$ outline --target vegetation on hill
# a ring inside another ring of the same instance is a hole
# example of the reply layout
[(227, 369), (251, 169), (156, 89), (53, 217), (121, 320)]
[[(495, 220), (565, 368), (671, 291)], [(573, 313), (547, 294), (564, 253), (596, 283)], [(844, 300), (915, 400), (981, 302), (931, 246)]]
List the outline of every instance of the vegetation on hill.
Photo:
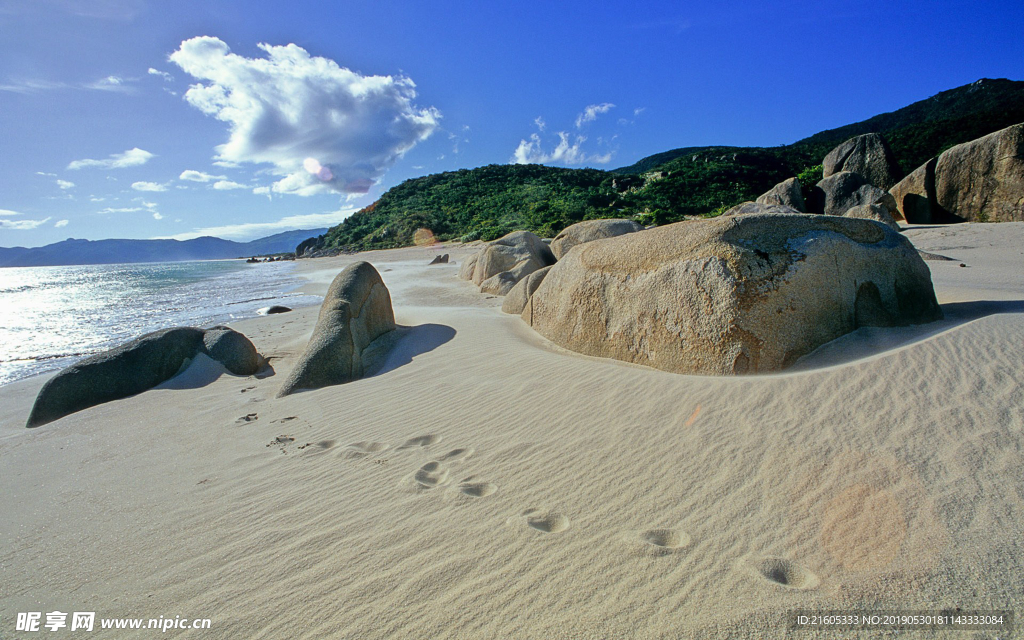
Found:
[(644, 223), (666, 224), (694, 215), (713, 216), (740, 202), (753, 199), (787, 177), (798, 176), (806, 189), (821, 177), (821, 161), (832, 148), (851, 137), (870, 132), (883, 133), (902, 169), (908, 173), (945, 149), (1024, 121), (1024, 82), (983, 79), (865, 121), (821, 132), (790, 145), (770, 148), (742, 147), (689, 147), (663, 152), (610, 172), (591, 169), (567, 169), (533, 165), (497, 165), (437, 174), (405, 181), (325, 234), (324, 245), (330, 249), (356, 249), (387, 248), (412, 245), (417, 229), (429, 229), (438, 240), (492, 240), (514, 230), (525, 229), (549, 237), (570, 224), (587, 219), (630, 216)]

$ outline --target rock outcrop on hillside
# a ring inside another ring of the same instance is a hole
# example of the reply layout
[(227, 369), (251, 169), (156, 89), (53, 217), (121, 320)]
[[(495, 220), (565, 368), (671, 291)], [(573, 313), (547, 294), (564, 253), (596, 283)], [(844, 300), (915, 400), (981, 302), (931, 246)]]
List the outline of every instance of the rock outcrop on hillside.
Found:
[(748, 215), (682, 222), (579, 247), (551, 268), (524, 308), (522, 317), (540, 333), (563, 347), (588, 355), (614, 358), (675, 372), (699, 374), (739, 374), (780, 370), (823, 344), (861, 327), (902, 325), (929, 322), (941, 318), (928, 269), (908, 239), (877, 222), (833, 216), (797, 215)]

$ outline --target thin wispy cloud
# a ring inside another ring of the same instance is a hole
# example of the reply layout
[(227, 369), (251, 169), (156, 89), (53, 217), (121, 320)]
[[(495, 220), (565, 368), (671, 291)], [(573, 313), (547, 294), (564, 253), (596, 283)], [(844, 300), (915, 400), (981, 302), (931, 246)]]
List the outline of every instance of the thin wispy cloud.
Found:
[(138, 181), (131, 184), (132, 190), (147, 192), (162, 192), (167, 190), (168, 186), (164, 184), (146, 181)]
[(216, 190), (226, 190), (247, 189), (249, 186), (228, 180), (219, 180), (212, 185), (212, 188)]
[(25, 94), (37, 93), (46, 91), (67, 90), (90, 90), (129, 93), (134, 92), (135, 88), (129, 84), (135, 81), (114, 75), (110, 75), (93, 81), (73, 83), (38, 79), (24, 79), (12, 80), (0, 85), (0, 91)]
[(0, 216), (15, 216), (22, 215), (22, 214), (16, 211), (4, 209), (0, 209)]
[(316, 228), (332, 226), (341, 222), (358, 209), (354, 207), (346, 207), (333, 212), (317, 214), (309, 214), (288, 216), (276, 221), (260, 223), (246, 223), (198, 228), (192, 231), (169, 236), (171, 239), (186, 240), (204, 236), (212, 236), (234, 240), (249, 240), (288, 230)]
[(593, 104), (586, 107), (583, 112), (578, 115), (575, 122), (575, 126), (578, 130), (586, 123), (595, 121), (599, 115), (606, 113), (616, 106), (611, 103), (604, 103), (600, 104)]
[(173, 81), (174, 77), (169, 73), (162, 71), (156, 69), (151, 67), (147, 72), (148, 74), (160, 77), (164, 80), (168, 82)]
[(15, 230), (33, 230), (47, 223), (52, 217), (48, 217), (41, 220), (16, 220), (0, 219), (0, 228)]
[(86, 168), (112, 169), (132, 167), (143, 165), (156, 155), (139, 148), (134, 148), (119, 154), (113, 154), (105, 159), (85, 159), (72, 161), (66, 168), (70, 170), (76, 170)]
[(96, 213), (102, 214), (121, 213), (129, 213), (142, 211), (144, 209), (141, 207), (135, 207), (113, 208), (108, 207), (101, 210)]
[(75, 187), (75, 183), (68, 181), (57, 179), (55, 182), (60, 189), (65, 190), (70, 189)]
[(410, 149), (437, 130), (441, 116), (436, 108), (415, 106), (415, 83), (404, 76), (364, 76), (323, 57), (311, 56), (306, 50), (294, 44), (284, 46), (258, 45), (267, 57), (250, 59), (230, 52), (228, 45), (215, 37), (198, 37), (184, 41), (169, 59), (184, 71), (205, 84), (194, 84), (185, 95), (186, 101), (197, 109), (228, 124), (229, 140), (216, 148), (218, 163), (268, 163), (279, 178), (271, 187), (272, 192), (305, 195), (333, 192), (364, 193)]
[(55, 228), (60, 228), (65, 227), (69, 224), (69, 220), (65, 219), (61, 219), (63, 220), (58, 220), (54, 225)]
[(203, 183), (219, 180), (224, 180), (228, 178), (225, 176), (218, 176), (195, 170), (184, 170), (179, 176), (179, 180)]
[(588, 139), (583, 136), (576, 136), (571, 138), (569, 132), (558, 132), (559, 143), (550, 151), (545, 152), (539, 135), (535, 133), (530, 135), (529, 139), (521, 140), (509, 162), (516, 164), (544, 164), (553, 162), (571, 165), (590, 164), (605, 164), (611, 161), (613, 153), (599, 154), (588, 154), (582, 148), (583, 143)]

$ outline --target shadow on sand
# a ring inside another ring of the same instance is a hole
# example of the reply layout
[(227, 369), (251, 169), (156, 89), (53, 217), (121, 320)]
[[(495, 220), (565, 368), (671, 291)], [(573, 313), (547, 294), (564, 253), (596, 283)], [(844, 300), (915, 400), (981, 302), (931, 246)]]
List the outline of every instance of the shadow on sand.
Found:
[(415, 357), (431, 351), (453, 339), (456, 334), (456, 330), (450, 326), (430, 323), (409, 327), (400, 326), (397, 331), (401, 333), (379, 366), (368, 377), (380, 376), (412, 362)]
[(849, 363), (874, 356), (919, 342), (967, 323), (987, 316), (1006, 313), (1024, 313), (1024, 300), (980, 300), (976, 301), (941, 304), (945, 319), (923, 325), (888, 328), (864, 327), (821, 346), (813, 352), (801, 358), (791, 367), (784, 373), (804, 372)]

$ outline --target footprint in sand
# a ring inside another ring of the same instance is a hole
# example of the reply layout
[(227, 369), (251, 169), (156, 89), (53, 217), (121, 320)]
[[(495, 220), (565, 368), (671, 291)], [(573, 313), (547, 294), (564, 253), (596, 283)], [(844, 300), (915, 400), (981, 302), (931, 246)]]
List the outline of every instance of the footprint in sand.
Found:
[(360, 441), (347, 446), (343, 454), (348, 457), (355, 457), (359, 458), (367, 456), (371, 454), (380, 452), (389, 448), (386, 443), (367, 441)]
[(689, 546), (691, 542), (690, 536), (680, 531), (673, 529), (663, 528), (665, 529), (650, 529), (639, 533), (639, 540), (650, 548), (661, 553), (672, 551)]
[(317, 442), (308, 442), (298, 447), (299, 451), (308, 448), (312, 451), (323, 451), (332, 448), (336, 445), (336, 441), (332, 440), (324, 440)]
[(439, 458), (442, 461), (456, 463), (464, 461), (473, 455), (475, 449), (469, 448), (457, 448), (450, 451)]
[(570, 522), (568, 518), (560, 513), (556, 512), (542, 512), (536, 509), (529, 509), (522, 514), (526, 517), (526, 522), (532, 528), (547, 533), (555, 533), (563, 531), (569, 528)]
[(421, 436), (415, 437), (409, 439), (398, 448), (399, 450), (417, 447), (428, 447), (441, 441), (442, 437), (439, 435), (425, 435)]
[(440, 462), (436, 461), (432, 461), (424, 465), (415, 473), (414, 478), (417, 483), (425, 488), (433, 488), (443, 484), (447, 481), (449, 472), (447, 467)]
[(257, 413), (250, 413), (237, 419), (235, 423), (240, 424), (251, 422), (258, 420), (258, 416)]
[(816, 575), (805, 567), (791, 560), (777, 557), (764, 557), (752, 562), (751, 567), (765, 580), (773, 584), (793, 589), (807, 590), (817, 587), (820, 581)]
[(460, 492), (468, 496), (475, 497), (485, 497), (494, 494), (498, 489), (497, 485), (489, 482), (477, 481), (471, 476), (461, 481), (457, 487)]

